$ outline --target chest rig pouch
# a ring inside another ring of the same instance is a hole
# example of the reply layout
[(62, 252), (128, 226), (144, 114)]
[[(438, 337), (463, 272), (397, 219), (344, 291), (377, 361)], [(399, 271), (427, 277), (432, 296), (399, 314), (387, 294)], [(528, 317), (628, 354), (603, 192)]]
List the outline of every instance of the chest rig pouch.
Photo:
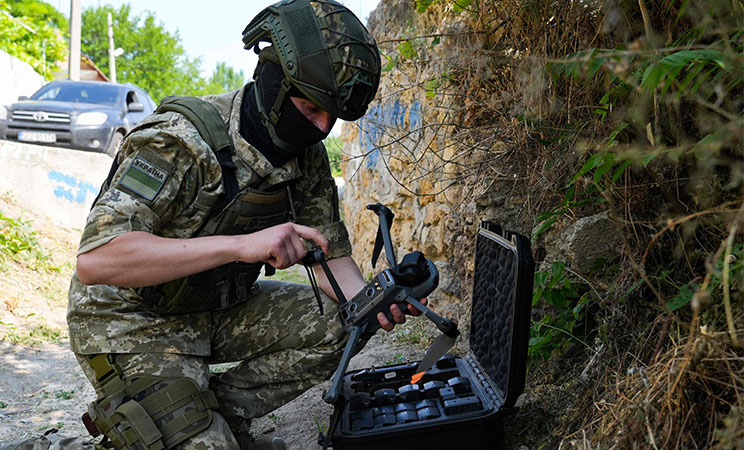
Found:
[[(236, 168), (231, 159), (234, 147), (220, 114), (212, 104), (193, 97), (166, 97), (156, 112), (174, 111), (184, 115), (198, 130), (201, 136), (213, 150), (221, 166), (226, 201), (217, 207), (194, 237), (220, 235), (236, 235), (252, 233), (296, 219), (295, 211), (300, 205), (295, 205), (290, 184), (272, 190), (262, 191), (249, 186), (239, 190), (235, 172)], [(233, 262), (202, 272), (154, 286), (138, 288), (137, 292), (146, 302), (151, 310), (164, 314), (175, 314), (192, 313), (220, 309), (245, 300), (251, 296), (253, 285), (260, 273), (263, 263), (249, 263)]]

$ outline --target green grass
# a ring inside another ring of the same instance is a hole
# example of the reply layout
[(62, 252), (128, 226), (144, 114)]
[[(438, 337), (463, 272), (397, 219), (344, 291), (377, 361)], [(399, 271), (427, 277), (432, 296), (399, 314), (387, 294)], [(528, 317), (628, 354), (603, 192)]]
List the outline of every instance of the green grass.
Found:
[(30, 330), (26, 331), (19, 330), (12, 324), (0, 322), (0, 326), (7, 327), (6, 331), (0, 328), (0, 341), (7, 341), (11, 343), (34, 347), (39, 346), (45, 343), (53, 343), (58, 344), (67, 337), (64, 331), (58, 329), (54, 329), (45, 324), (41, 324), (36, 326)]
[(434, 326), (430, 321), (423, 317), (409, 317), (405, 324), (397, 325), (393, 331), (389, 333), (394, 340), (400, 344), (404, 344), (415, 345), (425, 347), (432, 343), (432, 339), (431, 330), (427, 327)]
[(316, 425), (317, 430), (317, 434), (323, 433), (325, 436), (328, 432), (328, 424), (325, 423), (325, 421), (320, 420), (316, 415), (313, 419)]
[(288, 269), (282, 270), (277, 270), (274, 275), (270, 277), (266, 276), (266, 278), (279, 281), (293, 282), (298, 283), (305, 284), (309, 284), (309, 280), (304, 270), (300, 270), (297, 266), (293, 266)]
[(401, 353), (397, 353), (392, 359), (386, 362), (385, 363), (386, 366), (391, 365), (399, 364), (403, 364), (407, 362), (407, 360), (405, 356)]

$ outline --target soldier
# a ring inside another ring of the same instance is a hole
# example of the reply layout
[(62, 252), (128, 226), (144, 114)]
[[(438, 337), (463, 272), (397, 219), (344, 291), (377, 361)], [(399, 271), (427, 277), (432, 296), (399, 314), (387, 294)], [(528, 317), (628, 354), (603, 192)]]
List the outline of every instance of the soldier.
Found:
[[(335, 1), (285, 0), (266, 8), (248, 25), (243, 34), (246, 49), (254, 48), (260, 56), (253, 82), (235, 92), (205, 97), (197, 105), (168, 99), (124, 139), (112, 171), (90, 213), (81, 240), (76, 272), (70, 286), (68, 317), (71, 346), (99, 398), (88, 407), (87, 425), (92, 434), (105, 434), (117, 449), (206, 449), (271, 448), (270, 443), (253, 441), (249, 432), (250, 419), (268, 413), (332, 375), (347, 337), (336, 315), (335, 296), (322, 271), (318, 275), (325, 299), (325, 316), (320, 315), (310, 286), (276, 281), (256, 281), (263, 265), (281, 270), (299, 262), (312, 243), (323, 249), (346, 297), (352, 297), (366, 284), (352, 258), (347, 230), (339, 217), (337, 193), (322, 140), (330, 131), (336, 119), (355, 120), (363, 116), (378, 87), (381, 63), (374, 39), (351, 11)], [(240, 362), (219, 376), (210, 374), (208, 364)], [(406, 316), (394, 305), (393, 321), (402, 324)], [(382, 315), (379, 324), (389, 332), (395, 325)], [(210, 122), (217, 117), (224, 130), (218, 133)], [(205, 136), (221, 141), (212, 148)], [(260, 50), (262, 40), (273, 44)], [(197, 122), (206, 122), (207, 132)]]

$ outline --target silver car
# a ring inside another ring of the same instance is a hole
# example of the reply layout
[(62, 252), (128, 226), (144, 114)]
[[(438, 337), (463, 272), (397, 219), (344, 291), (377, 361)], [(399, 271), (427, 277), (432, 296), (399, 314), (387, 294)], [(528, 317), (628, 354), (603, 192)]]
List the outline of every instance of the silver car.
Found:
[(28, 98), (21, 97), (17, 103), (4, 107), (0, 106), (0, 139), (102, 152), (114, 156), (124, 135), (134, 126), (156, 108), (154, 101), (141, 89), (131, 84), (123, 84), (89, 81), (66, 81), (51, 81)]

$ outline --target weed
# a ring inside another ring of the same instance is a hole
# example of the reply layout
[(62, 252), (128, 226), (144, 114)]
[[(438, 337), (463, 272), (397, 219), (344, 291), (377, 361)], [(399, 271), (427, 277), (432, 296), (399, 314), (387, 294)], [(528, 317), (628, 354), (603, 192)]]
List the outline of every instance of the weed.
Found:
[(63, 389), (59, 389), (54, 392), (55, 398), (68, 400), (72, 398), (75, 391), (75, 389), (68, 391)]
[(14, 344), (19, 344), (33, 347), (41, 345), (45, 343), (53, 343), (58, 344), (68, 336), (62, 330), (54, 329), (43, 323), (34, 327), (28, 331), (23, 331), (19, 330), (11, 323), (6, 323), (0, 322), (0, 325), (7, 327), (7, 331), (0, 330), (0, 340), (5, 340)]
[(536, 307), (540, 299), (544, 299), (544, 316), (540, 319), (533, 322), (530, 330), (529, 349), (529, 363), (536, 362), (548, 358), (554, 349), (565, 350), (572, 342), (585, 343), (589, 337), (584, 325), (587, 312), (593, 300), (588, 286), (575, 279), (567, 277), (565, 271), (565, 263), (559, 261), (552, 264), (550, 272), (542, 271), (535, 274), (535, 288), (532, 305)]
[(5, 216), (0, 210), (0, 263), (4, 263), (7, 258), (22, 263), (29, 265), (38, 270), (42, 270), (46, 272), (59, 271), (60, 268), (51, 264), (49, 252), (43, 248), (39, 242), (37, 232), (33, 230), (30, 222), (19, 219), (15, 219)]
[(0, 401), (0, 409), (3, 409), (7, 407), (8, 405), (7, 403)]
[(279, 425), (283, 423), (283, 418), (273, 413), (268, 414), (268, 419), (272, 421), (274, 424)]
[(328, 426), (329, 425), (324, 422), (322, 423), (320, 419), (316, 416), (313, 419), (316, 425), (317, 430), (318, 434), (323, 434), (323, 435), (327, 434), (328, 430)]
[(392, 359), (384, 363), (387, 365), (402, 364), (407, 362), (407, 360), (403, 354), (401, 353), (397, 353)]
[(404, 324), (398, 326), (390, 335), (398, 344), (406, 344), (422, 346), (428, 346), (431, 342), (431, 336), (425, 324), (432, 324), (427, 320), (418, 320), (409, 320)]

